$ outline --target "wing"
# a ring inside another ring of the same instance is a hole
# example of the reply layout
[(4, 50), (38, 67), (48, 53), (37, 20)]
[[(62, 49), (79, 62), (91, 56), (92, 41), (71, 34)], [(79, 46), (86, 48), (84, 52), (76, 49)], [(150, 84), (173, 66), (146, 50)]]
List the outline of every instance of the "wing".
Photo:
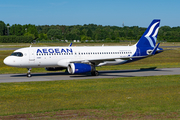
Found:
[(88, 63), (86, 64), (90, 63), (94, 64), (96, 66), (102, 66), (108, 64), (106, 63), (113, 64), (118, 64), (122, 62), (124, 62), (130, 60), (144, 58), (149, 56), (132, 56), (130, 57), (123, 57), (119, 58), (121, 57), (111, 58), (96, 58), (82, 59), (72, 60), (68, 62), (73, 63)]

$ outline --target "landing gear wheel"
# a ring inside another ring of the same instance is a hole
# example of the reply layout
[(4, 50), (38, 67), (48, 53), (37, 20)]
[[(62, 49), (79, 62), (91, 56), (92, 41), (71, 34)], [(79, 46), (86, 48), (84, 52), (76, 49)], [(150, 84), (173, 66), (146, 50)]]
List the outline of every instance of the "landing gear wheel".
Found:
[(95, 71), (91, 72), (91, 75), (94, 76), (98, 76), (99, 74), (99, 72), (98, 71)]
[(99, 72), (97, 71), (95, 71), (95, 76), (98, 76), (99, 74)]
[(27, 73), (27, 77), (30, 78), (32, 76), (31, 73)]
[(28, 70), (27, 76), (28, 78), (32, 77), (31, 72), (32, 69), (31, 68), (27, 68)]

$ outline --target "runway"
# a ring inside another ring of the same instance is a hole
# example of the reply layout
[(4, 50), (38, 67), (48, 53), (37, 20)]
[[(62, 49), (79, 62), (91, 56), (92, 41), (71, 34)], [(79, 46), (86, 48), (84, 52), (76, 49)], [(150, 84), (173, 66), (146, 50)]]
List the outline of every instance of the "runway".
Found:
[(159, 69), (153, 68), (143, 68), (145, 69), (129, 70), (125, 70), (107, 71), (99, 71), (99, 76), (91, 76), (90, 74), (82, 75), (70, 75), (67, 73), (62, 72), (46, 73), (32, 73), (32, 77), (27, 79), (26, 74), (1, 74), (0, 77), (0, 83), (15, 82), (24, 82), (41, 81), (46, 81), (63, 80), (69, 80), (86, 79), (91, 79), (106, 78), (110, 78), (127, 77), (144, 76), (149, 76), (166, 75), (179, 75), (180, 73), (180, 68), (163, 68)]

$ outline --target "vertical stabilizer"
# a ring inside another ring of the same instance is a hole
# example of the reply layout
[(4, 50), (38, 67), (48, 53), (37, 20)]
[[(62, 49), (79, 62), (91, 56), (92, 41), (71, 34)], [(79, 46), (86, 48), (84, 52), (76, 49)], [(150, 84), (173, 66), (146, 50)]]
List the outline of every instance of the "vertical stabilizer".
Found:
[(156, 44), (157, 36), (159, 28), (160, 22), (160, 20), (158, 19), (154, 19), (144, 33), (136, 45), (138, 48), (145, 47), (153, 47), (154, 48)]

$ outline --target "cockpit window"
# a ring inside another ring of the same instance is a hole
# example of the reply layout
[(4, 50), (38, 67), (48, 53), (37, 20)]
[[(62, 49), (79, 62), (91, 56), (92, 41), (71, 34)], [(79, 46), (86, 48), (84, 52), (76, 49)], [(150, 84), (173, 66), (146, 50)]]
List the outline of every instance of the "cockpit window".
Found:
[(10, 55), (13, 56), (22, 57), (24, 55), (20, 52), (15, 52)]

